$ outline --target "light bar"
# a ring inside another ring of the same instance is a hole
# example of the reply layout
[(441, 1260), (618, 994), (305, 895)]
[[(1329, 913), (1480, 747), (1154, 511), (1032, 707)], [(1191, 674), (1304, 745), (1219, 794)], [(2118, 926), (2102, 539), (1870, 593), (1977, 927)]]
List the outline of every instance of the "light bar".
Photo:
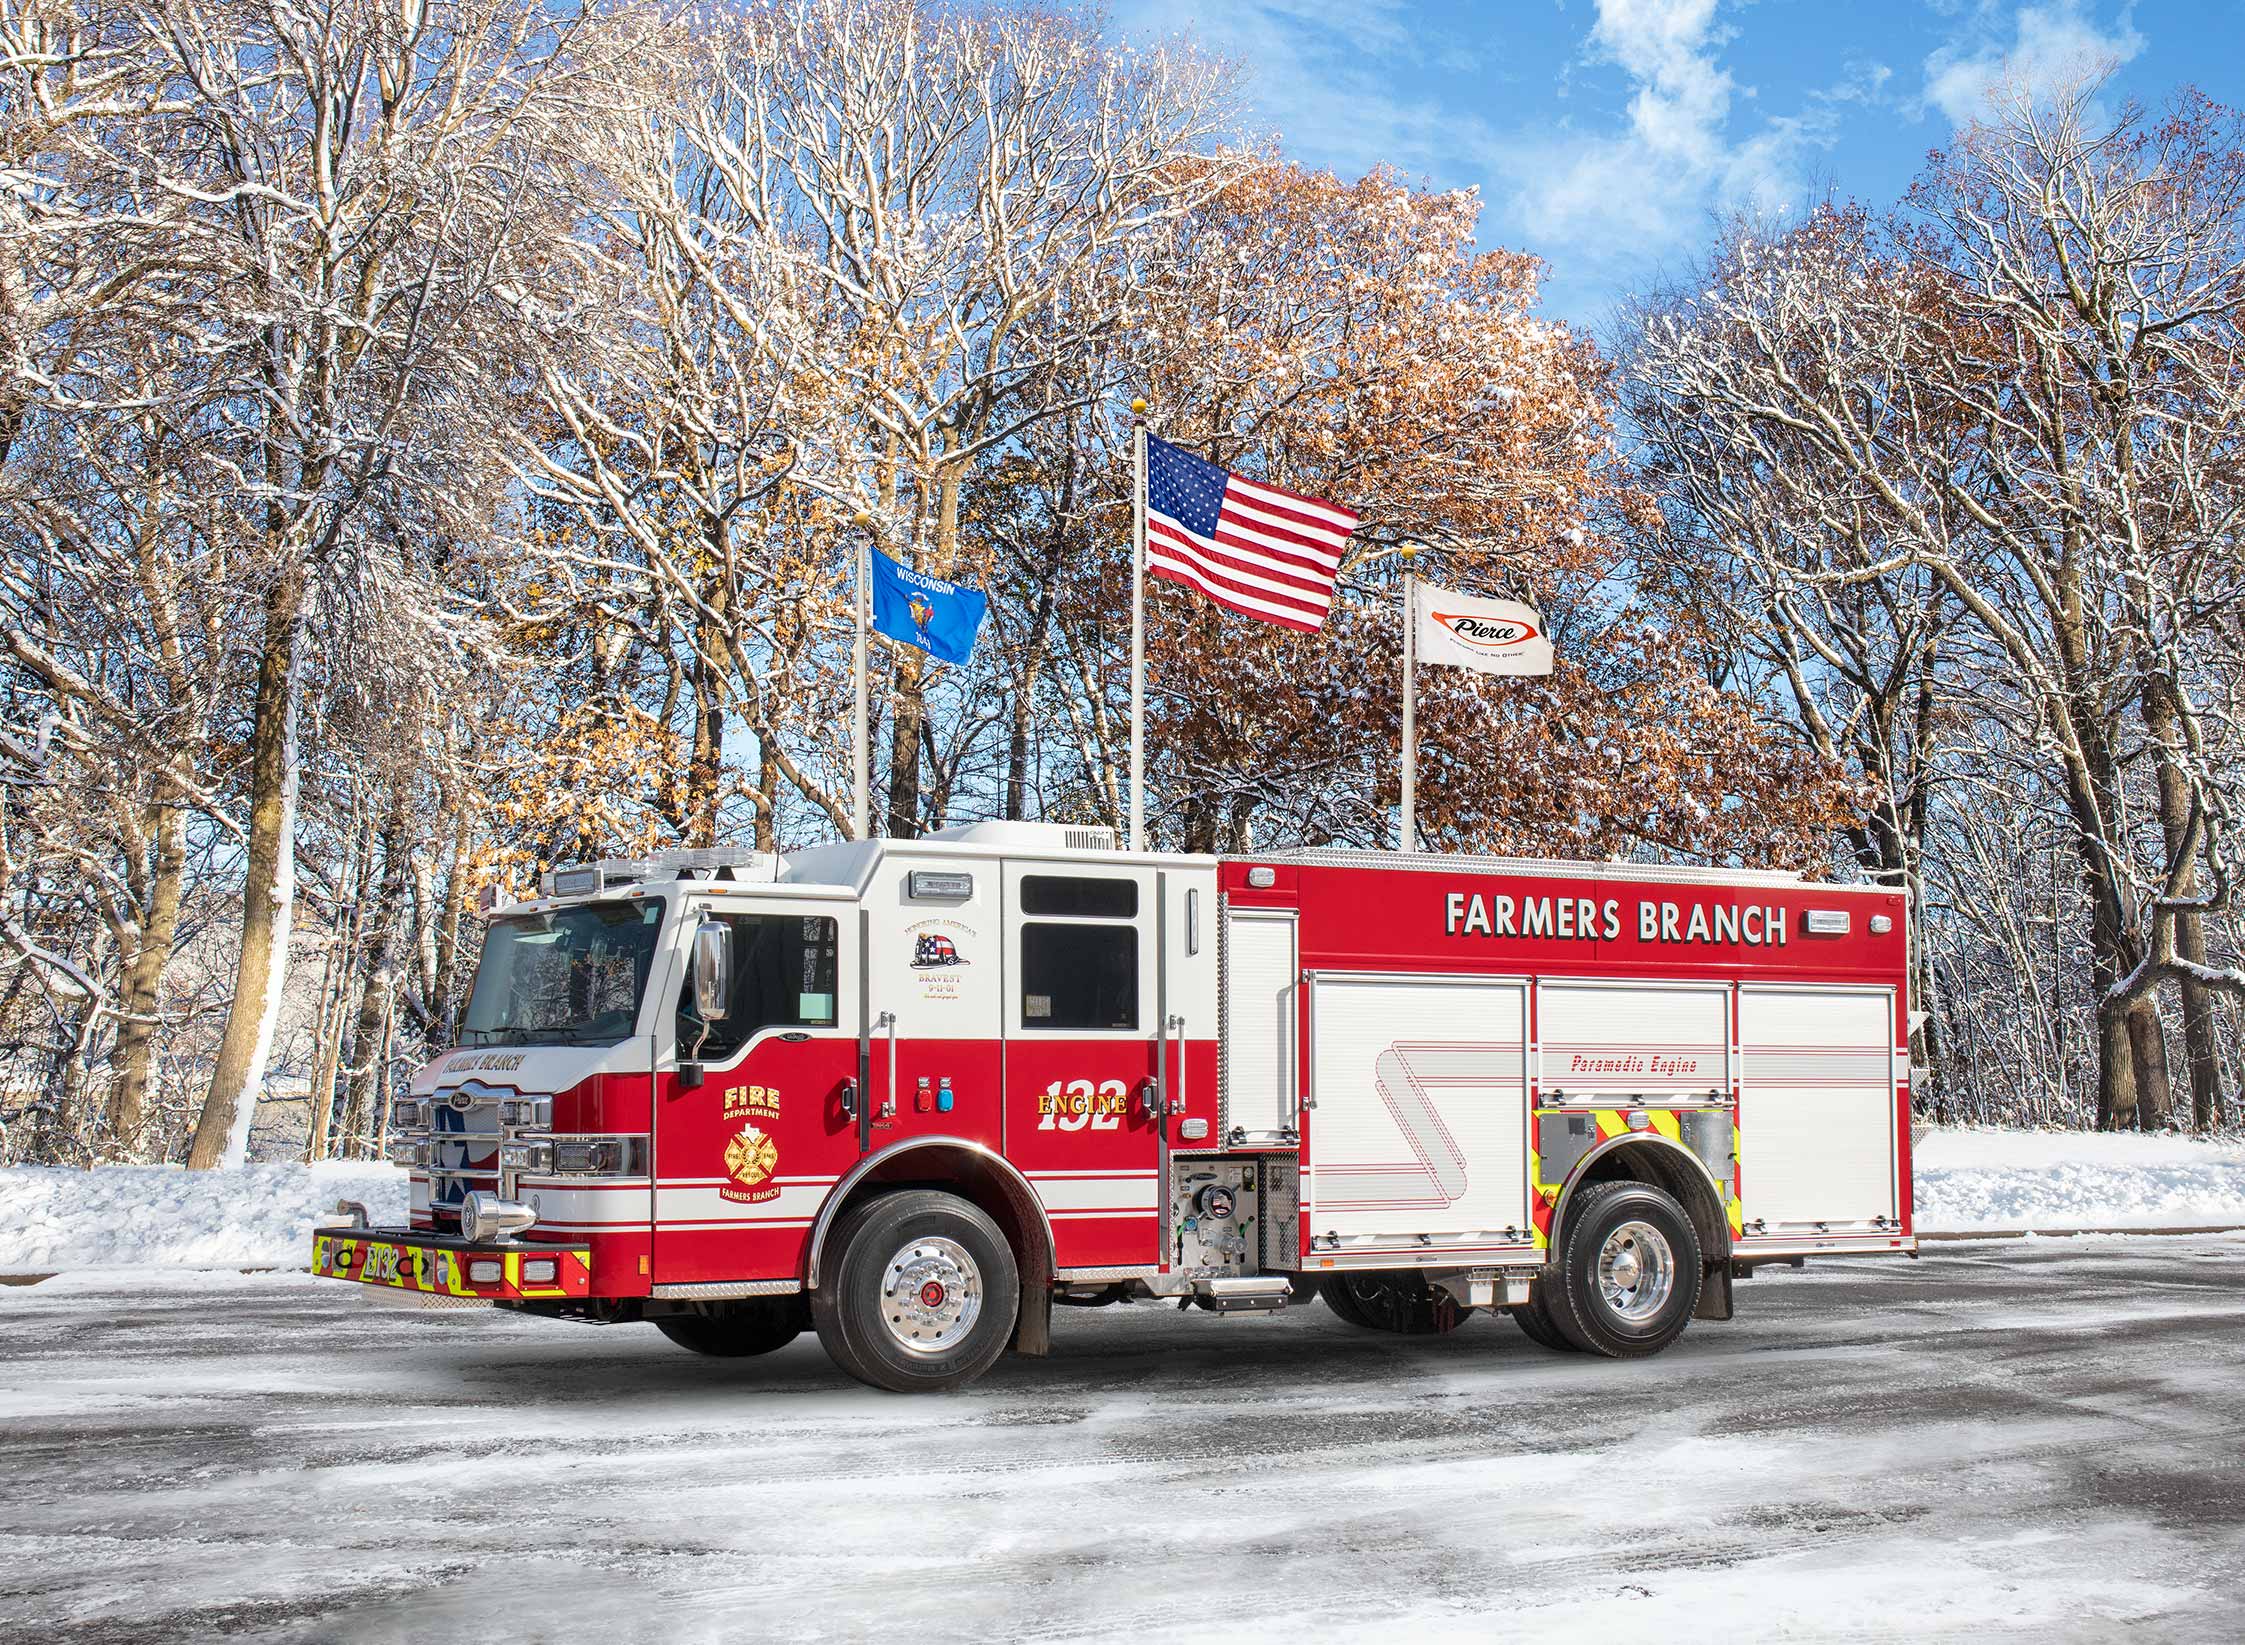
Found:
[(913, 900), (938, 900), (961, 901), (971, 899), (973, 892), (973, 879), (970, 873), (913, 869), (908, 876), (908, 895)]

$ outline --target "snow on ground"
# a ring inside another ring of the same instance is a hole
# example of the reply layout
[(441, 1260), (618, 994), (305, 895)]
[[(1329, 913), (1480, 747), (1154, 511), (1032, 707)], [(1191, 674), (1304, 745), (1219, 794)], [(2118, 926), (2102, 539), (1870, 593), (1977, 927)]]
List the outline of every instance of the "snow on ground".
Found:
[(1921, 1260), (1825, 1261), (1741, 1283), (1736, 1321), (1698, 1323), (1656, 1361), (1606, 1361), (1542, 1351), (1505, 1319), (1474, 1319), (1440, 1339), (1358, 1331), (1321, 1306), (1229, 1318), (1152, 1306), (1059, 1310), (1049, 1359), (1009, 1358), (953, 1395), (889, 1396), (850, 1383), (809, 1336), (763, 1359), (698, 1359), (643, 1325), (587, 1326), (475, 1309), (442, 1309), (298, 1274), (74, 1276), (0, 1292), (0, 1637), (69, 1645), (160, 1645), (217, 1638), (260, 1645), (416, 1645), (443, 1639), (646, 1645), (907, 1638), (921, 1645), (1176, 1639), (1666, 1645), (1704, 1640), (1862, 1645), (2236, 1645), (2245, 1558), (2245, 1235), (1936, 1246)]
[[(0, 1274), (148, 1265), (245, 1268), (301, 1266), (311, 1226), (343, 1197), (363, 1201), (377, 1224), (404, 1221), (406, 1192), (404, 1171), (384, 1164), (255, 1164), (237, 1172), (190, 1173), (171, 1167), (106, 1167), (89, 1171), (24, 1167), (0, 1169)], [(2114, 1227), (2245, 1226), (2245, 1142), (2168, 1136), (1931, 1129), (1921, 1132), (1915, 1151), (1918, 1227), (1927, 1232)]]
[(1934, 1128), (1921, 1133), (1914, 1151), (1917, 1227), (1924, 1232), (2112, 1227), (2173, 1227), (2245, 1225), (2245, 1142), (2184, 1136)]
[(167, 1166), (112, 1166), (89, 1170), (31, 1167), (0, 1168), (0, 1274), (117, 1267), (297, 1267), (305, 1263), (311, 1227), (341, 1199), (361, 1200), (376, 1223), (404, 1221), (408, 1178), (402, 1169), (384, 1164), (334, 1162), (317, 1165), (258, 1164), (231, 1171), (193, 1172)]

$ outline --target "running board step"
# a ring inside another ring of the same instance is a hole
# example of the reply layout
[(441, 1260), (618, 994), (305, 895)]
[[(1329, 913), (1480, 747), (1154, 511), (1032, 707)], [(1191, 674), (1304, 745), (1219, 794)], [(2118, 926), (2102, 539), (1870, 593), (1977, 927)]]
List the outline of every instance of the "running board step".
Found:
[(1193, 1299), (1201, 1307), (1213, 1312), (1274, 1311), (1285, 1309), (1291, 1299), (1289, 1279), (1283, 1275), (1241, 1275), (1198, 1279), (1193, 1282)]

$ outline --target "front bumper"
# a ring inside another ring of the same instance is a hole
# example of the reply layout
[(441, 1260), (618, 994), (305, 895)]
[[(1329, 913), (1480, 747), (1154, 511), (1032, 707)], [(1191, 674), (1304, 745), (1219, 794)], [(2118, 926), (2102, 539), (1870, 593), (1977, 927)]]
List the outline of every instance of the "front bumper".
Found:
[(413, 1230), (353, 1228), (315, 1229), (310, 1270), (317, 1276), (426, 1295), (498, 1302), (573, 1299), (589, 1296), (591, 1282), (589, 1248), (581, 1244), (529, 1244), (482, 1242)]

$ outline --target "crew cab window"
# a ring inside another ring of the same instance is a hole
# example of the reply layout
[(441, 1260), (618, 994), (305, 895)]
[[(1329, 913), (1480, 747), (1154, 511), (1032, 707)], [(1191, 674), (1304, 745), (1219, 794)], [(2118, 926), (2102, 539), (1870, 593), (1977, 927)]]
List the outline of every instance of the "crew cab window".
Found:
[(1131, 919), (1138, 913), (1138, 886), (1135, 880), (1045, 875), (1023, 876), (1019, 896), (1023, 916), (1085, 917)]
[(1139, 1026), (1139, 932), (1132, 920), (1138, 909), (1138, 885), (1130, 879), (1034, 875), (1022, 878), (1020, 889), (1020, 1020), (1024, 1031), (1133, 1031)]
[(834, 918), (780, 914), (727, 914), (717, 916), (730, 930), (730, 1012), (724, 1019), (705, 1025), (698, 1012), (690, 973), (682, 985), (677, 1012), (677, 1055), (683, 1060), (720, 1061), (729, 1057), (761, 1030), (776, 1027), (831, 1027), (835, 1025), (838, 958), (838, 926)]

